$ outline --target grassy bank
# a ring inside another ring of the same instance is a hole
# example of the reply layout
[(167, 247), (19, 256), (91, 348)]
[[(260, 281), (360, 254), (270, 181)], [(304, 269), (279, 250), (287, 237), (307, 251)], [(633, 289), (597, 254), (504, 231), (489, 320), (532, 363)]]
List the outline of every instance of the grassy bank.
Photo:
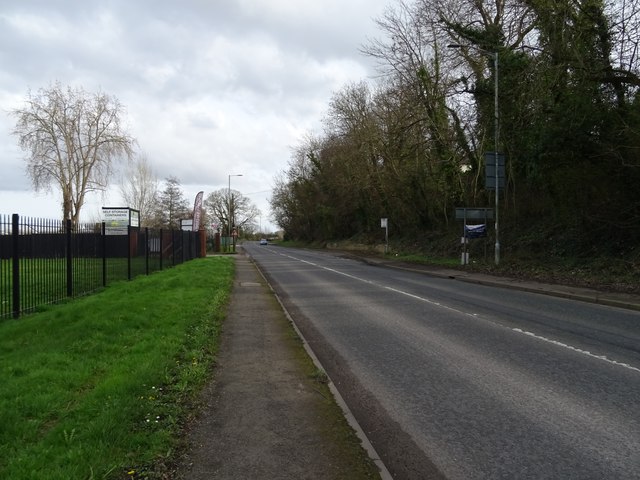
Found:
[(470, 264), (462, 266), (460, 260), (461, 250), (460, 237), (452, 231), (429, 234), (418, 239), (394, 238), (390, 240), (388, 253), (384, 254), (384, 244), (378, 240), (363, 236), (346, 240), (308, 243), (287, 241), (278, 243), (290, 247), (341, 250), (357, 255), (378, 256), (405, 262), (440, 266), (468, 271), (473, 271), (525, 279), (595, 288), (603, 290), (640, 294), (640, 248), (617, 251), (603, 248), (599, 250), (580, 248), (571, 248), (570, 244), (543, 238), (543, 234), (523, 236), (516, 239), (507, 235), (503, 243), (500, 263), (497, 267), (494, 262), (494, 244), (491, 238), (470, 241), (468, 247)]
[(217, 344), (218, 331), (232, 284), (233, 259), (215, 257), (192, 261), (153, 275), (115, 284), (98, 294), (47, 308), (42, 312), (16, 320), (4, 320), (0, 327), (0, 478), (22, 479), (45, 478), (50, 479), (143, 478), (152, 466), (162, 465), (162, 458), (170, 458), (177, 433), (195, 393), (207, 378)]

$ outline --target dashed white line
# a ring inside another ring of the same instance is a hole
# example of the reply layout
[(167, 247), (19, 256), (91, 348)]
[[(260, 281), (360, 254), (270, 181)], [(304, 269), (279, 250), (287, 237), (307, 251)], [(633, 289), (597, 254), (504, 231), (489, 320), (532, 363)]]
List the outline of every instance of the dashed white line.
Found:
[[(394, 292), (450, 311), (474, 318), (479, 318), (477, 314), (466, 312), (414, 294), (368, 280), (331, 268), (285, 254), (279, 253), (282, 256), (328, 271), (368, 284)], [(640, 373), (640, 369), (631, 365), (611, 359), (604, 355), (598, 355), (583, 349), (578, 348), (561, 342), (538, 335), (532, 332), (526, 331), (519, 328), (510, 328), (513, 332), (531, 337), (575, 352), (610, 364)], [(502, 326), (501, 324), (488, 320), (492, 323)]]
[(604, 355), (598, 355), (588, 351), (551, 339), (538, 335), (534, 333), (517, 328), (512, 328), (512, 331), (521, 334), (532, 337), (545, 342), (582, 354), (608, 363), (634, 371), (640, 372), (640, 369), (632, 366), (628, 364), (611, 359)]

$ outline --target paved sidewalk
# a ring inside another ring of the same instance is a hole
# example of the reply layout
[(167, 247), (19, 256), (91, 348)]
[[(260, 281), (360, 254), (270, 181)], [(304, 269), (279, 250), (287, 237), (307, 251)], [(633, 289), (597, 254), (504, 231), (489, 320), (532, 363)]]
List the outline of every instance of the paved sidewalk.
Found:
[(375, 478), (377, 470), (361, 448), (355, 435), (347, 443), (335, 440), (336, 430), (343, 438), (346, 424), (338, 407), (333, 403), (325, 385), (320, 384), (308, 374), (309, 360), (305, 356), (302, 344), (295, 335), (277, 300), (253, 264), (243, 254), (236, 255), (236, 276), (227, 318), (224, 323), (214, 379), (204, 392), (205, 406), (188, 437), (189, 450), (179, 472), (182, 478), (193, 480), (231, 479), (328, 479)]

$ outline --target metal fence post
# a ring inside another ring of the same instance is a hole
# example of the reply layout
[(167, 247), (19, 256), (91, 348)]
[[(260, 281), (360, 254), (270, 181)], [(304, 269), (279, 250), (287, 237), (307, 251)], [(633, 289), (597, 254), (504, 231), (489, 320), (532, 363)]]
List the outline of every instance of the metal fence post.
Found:
[(145, 227), (145, 242), (144, 246), (145, 252), (145, 271), (146, 275), (149, 275), (149, 253), (150, 248), (149, 241), (149, 231), (148, 227)]
[(131, 229), (132, 229), (131, 225), (128, 225), (127, 228), (127, 280), (131, 280), (131, 266), (132, 260), (131, 249), (132, 251), (131, 244)]
[(67, 296), (71, 297), (73, 294), (73, 279), (72, 262), (73, 258), (72, 253), (72, 231), (71, 220), (67, 219), (65, 224), (66, 228), (65, 235), (66, 233), (66, 270)]
[(163, 247), (164, 249), (163, 242), (163, 231), (162, 227), (159, 231), (159, 270), (163, 270)]
[(172, 266), (176, 266), (176, 244), (175, 233), (173, 229), (170, 230), (171, 233), (172, 251), (171, 253), (172, 257)]
[(102, 254), (102, 282), (104, 288), (107, 284), (107, 262), (106, 258), (107, 254), (106, 247), (106, 226), (105, 222), (102, 222), (101, 227), (101, 232)]
[(13, 314), (14, 318), (18, 318), (20, 314), (20, 285), (19, 262), (19, 214), (12, 214), (12, 274)]

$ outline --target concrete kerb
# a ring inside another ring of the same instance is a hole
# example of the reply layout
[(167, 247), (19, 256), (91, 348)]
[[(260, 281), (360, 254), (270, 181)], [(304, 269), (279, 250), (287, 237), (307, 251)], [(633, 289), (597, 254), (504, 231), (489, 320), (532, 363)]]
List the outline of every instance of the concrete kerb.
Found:
[(276, 298), (284, 313), (302, 342), (305, 350), (313, 362), (315, 366), (327, 375), (328, 385), (334, 397), (336, 402), (341, 409), (347, 421), (362, 443), (363, 448), (379, 470), (381, 480), (393, 480), (393, 478), (355, 417), (351, 411), (333, 382), (299, 329), (283, 303), (260, 268), (253, 260), (249, 254), (245, 253)]
[(617, 298), (617, 294), (611, 294), (594, 290), (582, 289), (551, 284), (540, 284), (536, 282), (523, 282), (499, 277), (491, 278), (487, 275), (470, 273), (444, 269), (440, 270), (432, 270), (428, 268), (417, 268), (388, 261), (373, 259), (362, 257), (356, 257), (367, 263), (373, 265), (415, 272), (441, 278), (447, 278), (458, 281), (498, 287), (551, 296), (631, 310), (640, 311), (640, 297), (631, 294), (627, 299)]

